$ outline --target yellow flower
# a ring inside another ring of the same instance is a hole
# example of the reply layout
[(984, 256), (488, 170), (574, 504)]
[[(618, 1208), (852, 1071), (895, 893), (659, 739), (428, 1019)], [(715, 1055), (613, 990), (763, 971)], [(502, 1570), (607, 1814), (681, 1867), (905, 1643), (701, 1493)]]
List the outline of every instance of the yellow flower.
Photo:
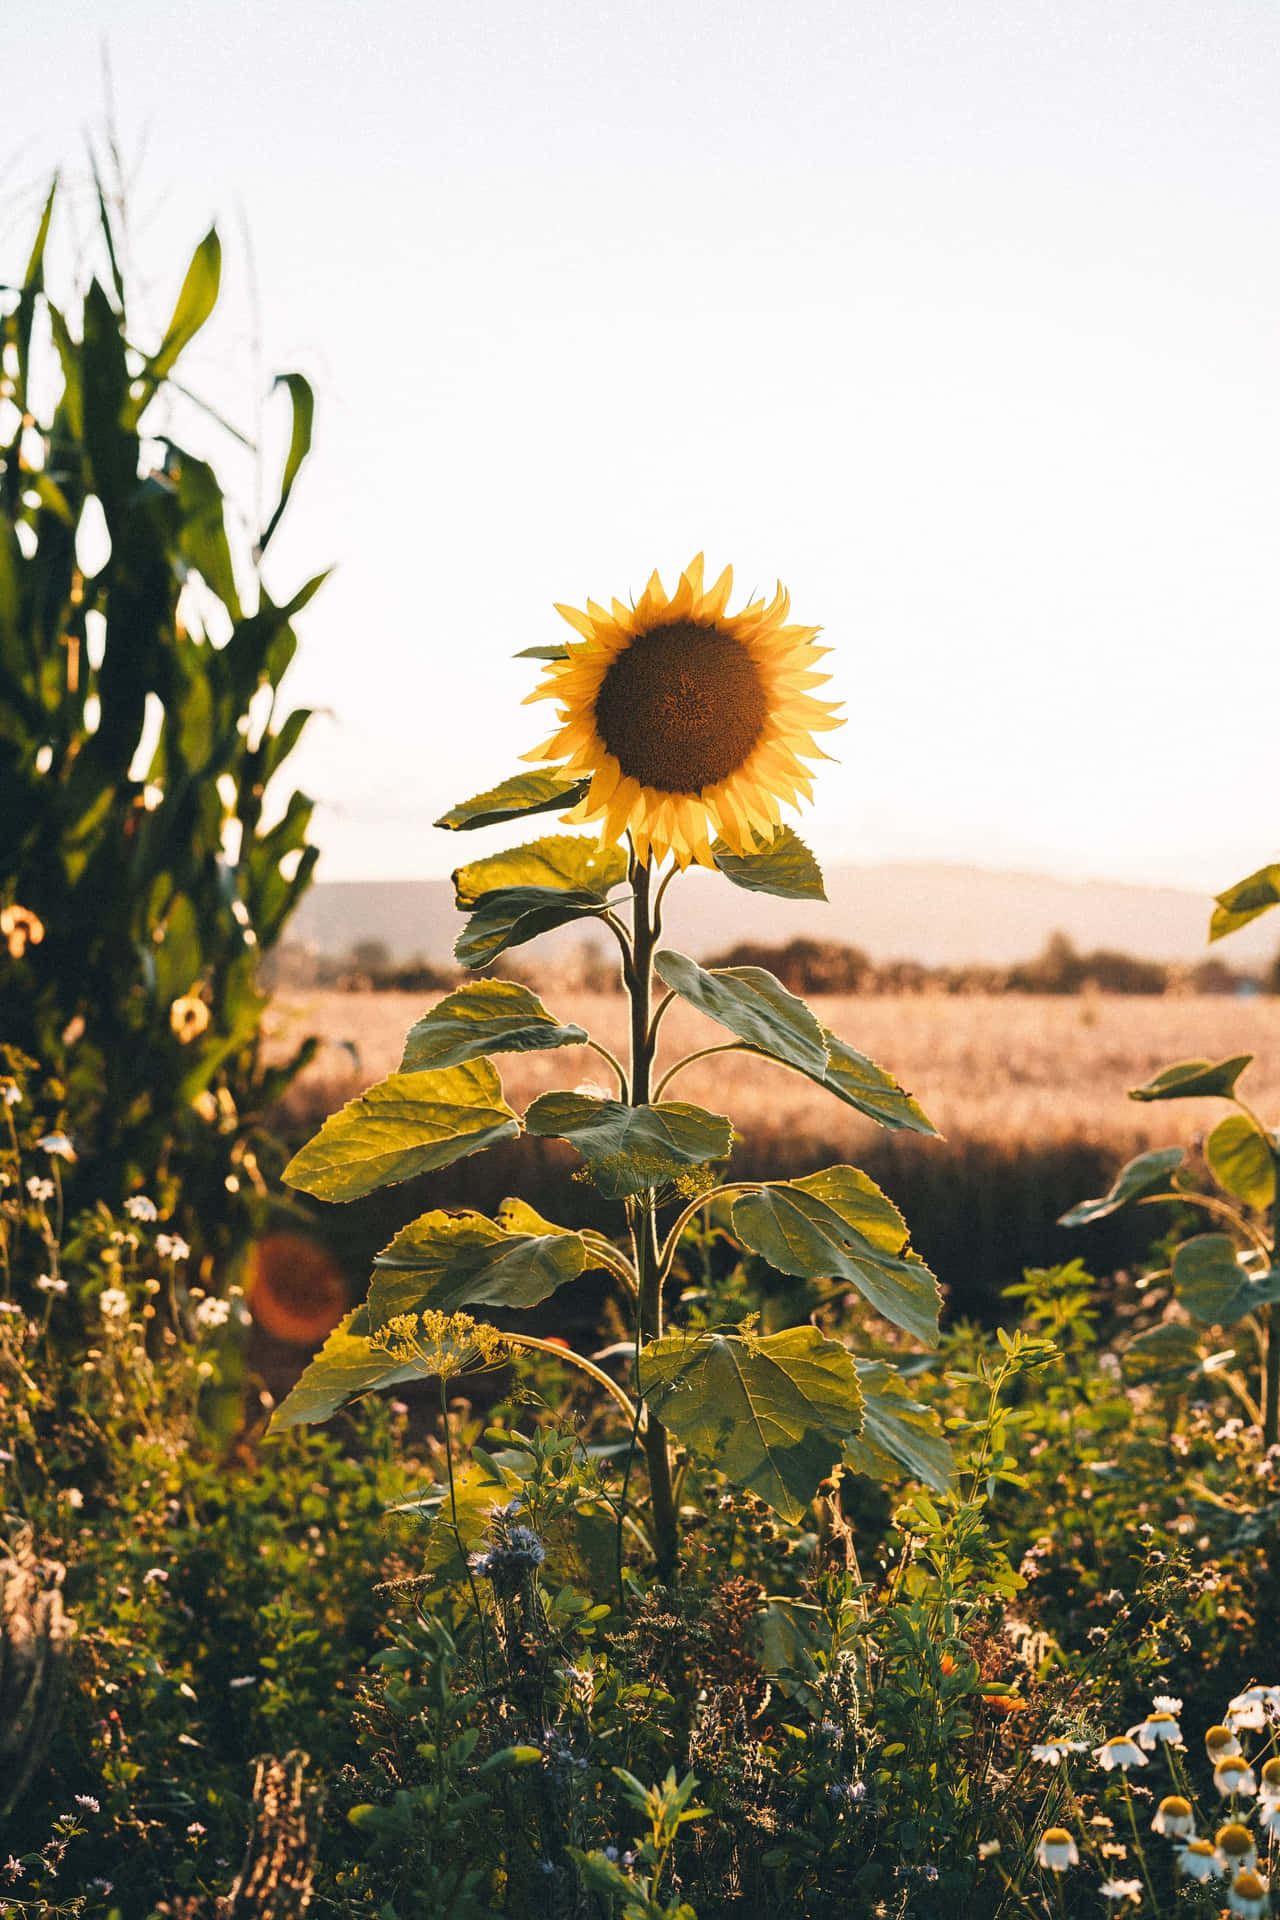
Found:
[(833, 705), (811, 696), (830, 677), (810, 670), (826, 650), (812, 644), (820, 629), (787, 624), (790, 601), (780, 584), (772, 601), (758, 600), (729, 616), (732, 568), (704, 590), (702, 555), (691, 562), (670, 598), (655, 571), (634, 608), (614, 598), (611, 612), (588, 600), (586, 612), (560, 605), (557, 609), (580, 636), (563, 659), (551, 662), (530, 700), (551, 699), (559, 704), (560, 729), (525, 759), (563, 761), (566, 776), (590, 779), (590, 789), (571, 819), (603, 821), (604, 838), (619, 841), (628, 831), (642, 863), (672, 854), (683, 869), (692, 860), (710, 867), (712, 833), (742, 856), (771, 839), (782, 821), (778, 805), (812, 798), (808, 759), (825, 758), (812, 733), (841, 725)]
[(186, 994), (174, 1000), (170, 1010), (170, 1025), (180, 1042), (184, 1045), (204, 1032), (210, 1024), (210, 1012), (204, 1001), (194, 994)]
[(0, 910), (0, 936), (5, 939), (10, 957), (17, 959), (22, 958), (28, 944), (33, 946), (42, 943), (45, 931), (43, 924), (33, 912), (15, 903)]
[(1253, 1836), (1248, 1827), (1239, 1822), (1230, 1822), (1220, 1827), (1215, 1837), (1215, 1843), (1223, 1870), (1231, 1872), (1257, 1867), (1257, 1855)]

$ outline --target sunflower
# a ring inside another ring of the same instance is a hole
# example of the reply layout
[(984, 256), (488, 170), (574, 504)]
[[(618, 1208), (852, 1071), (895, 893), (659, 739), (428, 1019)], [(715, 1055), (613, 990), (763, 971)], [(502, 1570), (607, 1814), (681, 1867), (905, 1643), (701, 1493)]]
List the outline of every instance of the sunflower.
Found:
[(820, 629), (787, 624), (790, 599), (780, 584), (772, 601), (755, 600), (733, 616), (726, 611), (732, 587), (731, 567), (704, 591), (702, 554), (687, 567), (670, 598), (655, 571), (635, 607), (613, 599), (611, 612), (589, 600), (586, 611), (556, 607), (580, 637), (552, 664), (529, 700), (551, 699), (559, 703), (561, 728), (526, 760), (564, 762), (563, 773), (591, 781), (571, 821), (603, 820), (602, 837), (617, 841), (629, 832), (640, 862), (659, 861), (671, 852), (682, 869), (692, 861), (712, 866), (711, 836), (716, 833), (737, 855), (748, 855), (773, 837), (781, 822), (779, 805), (813, 798), (806, 760), (825, 758), (812, 733), (841, 725), (834, 706), (811, 696), (830, 677), (810, 670), (827, 650), (813, 644)]

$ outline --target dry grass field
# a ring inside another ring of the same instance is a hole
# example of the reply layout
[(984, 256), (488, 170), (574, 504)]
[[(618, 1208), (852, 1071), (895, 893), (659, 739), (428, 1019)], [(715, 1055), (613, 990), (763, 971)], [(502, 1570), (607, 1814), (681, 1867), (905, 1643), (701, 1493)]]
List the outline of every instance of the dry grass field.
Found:
[[(819, 999), (814, 1007), (827, 1026), (893, 1073), (951, 1141), (995, 1141), (1009, 1147), (1088, 1141), (1123, 1154), (1146, 1143), (1188, 1138), (1223, 1111), (1219, 1102), (1195, 1102), (1159, 1107), (1130, 1102), (1125, 1093), (1177, 1058), (1257, 1054), (1240, 1090), (1264, 1116), (1280, 1114), (1280, 998), (1001, 995)], [(396, 1068), (405, 1031), (432, 1001), (430, 996), (312, 992), (278, 996), (267, 1020), (270, 1050), (277, 1057), (308, 1032), (325, 1041), (294, 1096), (312, 1120)], [(799, 1076), (742, 1055), (723, 1055), (691, 1067), (674, 1081), (667, 1095), (730, 1113), (742, 1134), (807, 1136), (856, 1149), (875, 1131)], [(519, 1110), (543, 1090), (589, 1082), (613, 1089), (607, 1064), (585, 1048), (497, 1058), (507, 1100)], [(619, 996), (561, 997), (548, 993), (547, 1002), (559, 1018), (576, 1020), (616, 1053), (625, 1049), (625, 1003)], [(691, 1050), (729, 1037), (693, 1009), (676, 1003), (663, 1020), (660, 1069)]]

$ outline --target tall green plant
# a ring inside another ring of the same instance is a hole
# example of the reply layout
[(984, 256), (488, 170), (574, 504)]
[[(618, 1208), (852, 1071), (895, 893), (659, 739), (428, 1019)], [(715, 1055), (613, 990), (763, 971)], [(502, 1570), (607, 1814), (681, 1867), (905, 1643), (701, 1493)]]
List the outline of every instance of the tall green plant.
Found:
[[(460, 1350), (477, 1347), (464, 1306), (532, 1308), (590, 1268), (612, 1275), (630, 1320), (630, 1363), (622, 1384), (589, 1357), (514, 1331), (500, 1337), (514, 1347), (546, 1350), (589, 1376), (621, 1412), (647, 1467), (649, 1544), (661, 1577), (677, 1572), (680, 1487), (687, 1501), (698, 1474), (676, 1473), (675, 1449), (798, 1520), (833, 1466), (891, 1473), (900, 1465), (944, 1487), (951, 1460), (936, 1422), (911, 1396), (890, 1358), (860, 1358), (812, 1323), (761, 1336), (751, 1324), (680, 1326), (669, 1317), (672, 1278), (683, 1236), (708, 1207), (737, 1246), (787, 1274), (826, 1282), (825, 1301), (858, 1291), (885, 1320), (920, 1342), (936, 1343), (940, 1295), (895, 1206), (858, 1168), (839, 1165), (791, 1182), (725, 1178), (734, 1133), (729, 1116), (663, 1097), (677, 1074), (707, 1053), (742, 1052), (804, 1076), (877, 1125), (932, 1135), (928, 1117), (888, 1073), (832, 1035), (772, 974), (755, 967), (706, 968), (660, 943), (663, 895), (680, 875), (628, 830), (626, 847), (583, 835), (555, 835), (461, 866), (454, 874), (458, 908), (468, 917), (454, 953), (473, 971), (547, 930), (591, 917), (616, 938), (630, 1011), (628, 1056), (620, 1061), (578, 1026), (559, 1021), (526, 986), (493, 977), (462, 986), (435, 1005), (408, 1033), (400, 1069), (332, 1117), (286, 1169), (286, 1181), (326, 1201), (350, 1200), (524, 1133), (569, 1142), (597, 1190), (619, 1207), (618, 1235), (571, 1231), (508, 1199), (495, 1222), (473, 1212), (430, 1211), (403, 1228), (377, 1258), (368, 1299), (333, 1335), (274, 1418), (277, 1426), (322, 1419), (359, 1393), (439, 1372), (453, 1314)], [(728, 883), (786, 899), (825, 899), (819, 866), (791, 829), (780, 826), (736, 851), (722, 840), (706, 853)], [(613, 1095), (585, 1087), (541, 1094), (521, 1117), (507, 1104), (491, 1055), (583, 1045), (592, 1045), (617, 1083)], [(583, 800), (585, 784), (562, 771), (520, 774), (452, 810), (440, 824), (456, 831), (521, 819)], [(662, 1020), (680, 999), (724, 1028), (725, 1042), (658, 1066)], [(678, 690), (697, 667), (699, 646), (733, 637), (718, 613), (691, 636), (669, 669)], [(680, 635), (668, 622), (655, 629), (664, 648)], [(708, 693), (722, 684), (721, 661), (713, 658)], [(666, 709), (661, 687), (652, 722), (660, 731)]]
[(116, 1198), (141, 1182), (190, 1183), (191, 1218), (227, 1215), (226, 1182), (252, 1184), (255, 1121), (306, 1056), (268, 1073), (257, 1051), (263, 1000), (254, 977), (309, 881), (317, 852), (306, 840), (311, 801), (296, 791), (275, 824), (263, 826), (265, 792), (298, 741), (309, 714), (280, 711), (279, 686), (297, 645), (292, 622), (322, 582), (318, 574), (280, 605), (266, 591), (259, 567), (310, 447), (313, 395), (301, 374), (281, 376), (294, 416), (280, 494), (250, 554), (234, 565), (216, 471), (171, 436), (170, 420), (197, 410), (180, 381), (182, 357), (216, 307), (222, 255), (216, 230), (197, 246), (162, 338), (147, 344), (135, 330), (111, 218), (99, 194), (108, 285), (94, 277), (76, 315), (51, 297), (44, 268), (57, 194), (50, 193), (21, 284), (0, 287), (0, 908), (19, 905), (43, 925), (43, 940), (0, 944), (2, 1035), (66, 1080), (81, 1159), (77, 1198)]

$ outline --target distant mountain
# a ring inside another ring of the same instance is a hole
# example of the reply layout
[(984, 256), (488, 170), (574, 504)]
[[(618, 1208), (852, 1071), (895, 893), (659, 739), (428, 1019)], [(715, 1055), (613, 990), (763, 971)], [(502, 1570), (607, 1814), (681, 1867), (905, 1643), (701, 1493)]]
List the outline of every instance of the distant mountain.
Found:
[[(668, 892), (663, 938), (700, 958), (743, 940), (777, 945), (799, 935), (858, 946), (878, 962), (905, 958), (931, 965), (1007, 965), (1032, 957), (1054, 931), (1063, 931), (1081, 951), (1109, 948), (1160, 961), (1194, 961), (1206, 957), (1210, 898), (1194, 891), (1096, 881), (1079, 882), (957, 865), (899, 863), (829, 868), (826, 876), (830, 904), (790, 902), (748, 892), (698, 870)], [(322, 882), (313, 885), (290, 923), (290, 938), (332, 955), (345, 955), (358, 940), (382, 940), (397, 962), (415, 958), (447, 965), (460, 924), (449, 882)], [(1222, 957), (1235, 966), (1269, 960), (1280, 945), (1280, 917), (1265, 917), (1223, 943)], [(590, 937), (604, 944), (609, 937), (584, 921), (544, 937), (542, 948), (570, 949)]]

